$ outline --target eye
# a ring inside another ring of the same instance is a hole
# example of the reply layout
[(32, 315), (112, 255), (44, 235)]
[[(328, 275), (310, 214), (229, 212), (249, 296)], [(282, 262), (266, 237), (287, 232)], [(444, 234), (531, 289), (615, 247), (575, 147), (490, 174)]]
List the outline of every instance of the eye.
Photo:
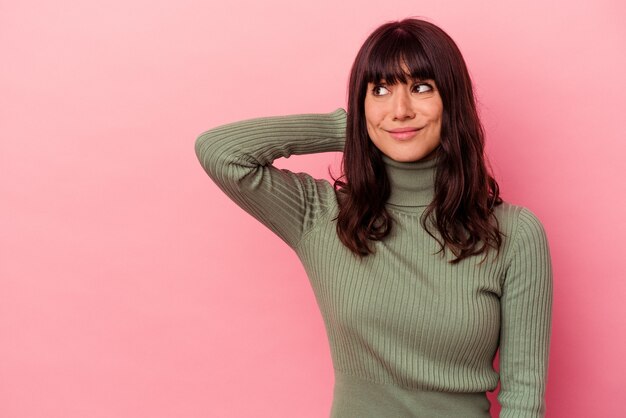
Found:
[(389, 93), (389, 91), (385, 86), (381, 85), (375, 85), (371, 90), (373, 95), (376, 96), (380, 96), (385, 95)]
[(433, 89), (432, 85), (431, 85), (427, 83), (418, 83), (413, 86), (414, 91), (418, 93), (424, 93), (432, 91)]

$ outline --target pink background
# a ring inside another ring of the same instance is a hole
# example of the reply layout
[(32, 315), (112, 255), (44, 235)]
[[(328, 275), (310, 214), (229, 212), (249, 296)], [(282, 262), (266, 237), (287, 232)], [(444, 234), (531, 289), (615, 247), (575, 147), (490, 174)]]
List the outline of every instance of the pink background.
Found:
[[(227, 199), (203, 172), (192, 149), (197, 135), (218, 124), (258, 116), (329, 111), (345, 106), (347, 77), (354, 56), (367, 35), (384, 21), (413, 15), (426, 16), (444, 28), (460, 45), (474, 78), (488, 137), (488, 153), (507, 200), (530, 207), (544, 223), (550, 240), (554, 266), (554, 313), (547, 399), (548, 418), (626, 417), (626, 279), (624, 272), (626, 132), (625, 126), (626, 8), (624, 1), (391, 1), (244, 1), (0, 1), (0, 370), (0, 417), (9, 418), (327, 417), (331, 401), (333, 377), (326, 335), (307, 278), (295, 254), (280, 240)], [(326, 178), (328, 163), (338, 170), (340, 153), (282, 159), (276, 165)]]

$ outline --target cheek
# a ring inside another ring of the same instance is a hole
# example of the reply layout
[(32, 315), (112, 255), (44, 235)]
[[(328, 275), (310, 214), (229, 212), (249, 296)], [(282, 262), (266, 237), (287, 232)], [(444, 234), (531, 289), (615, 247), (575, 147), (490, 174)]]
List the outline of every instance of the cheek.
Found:
[(429, 111), (428, 116), (429, 122), (431, 126), (433, 131), (438, 135), (440, 134), (443, 118), (443, 113), (441, 107), (433, 106)]
[(372, 113), (371, 109), (368, 111), (367, 107), (365, 110), (366, 127), (370, 137), (375, 139), (376, 135), (376, 128), (377, 124), (375, 114)]
[(443, 105), (441, 101), (442, 100), (438, 100), (433, 110), (435, 115), (436, 120), (441, 124), (441, 122), (443, 118)]
[(380, 106), (366, 99), (365, 101), (364, 110), (365, 117), (367, 124), (373, 127), (377, 127), (381, 119), (381, 111)]
[(442, 127), (441, 126), (443, 118), (443, 115), (440, 111), (440, 113), (436, 113), (433, 117), (433, 122), (437, 128), (438, 130)]
[(377, 140), (377, 134), (375, 129), (373, 125), (372, 126), (368, 120), (366, 123), (367, 132), (370, 139), (372, 141), (376, 142)]
[(442, 120), (443, 110), (442, 106), (438, 103), (434, 102), (436, 103), (429, 103), (429, 105), (423, 109), (425, 115), (429, 115), (427, 116), (430, 121), (434, 123), (439, 122)]
[(373, 117), (371, 106), (368, 105), (366, 100), (364, 109), (364, 113), (367, 125), (369, 126), (372, 123)]

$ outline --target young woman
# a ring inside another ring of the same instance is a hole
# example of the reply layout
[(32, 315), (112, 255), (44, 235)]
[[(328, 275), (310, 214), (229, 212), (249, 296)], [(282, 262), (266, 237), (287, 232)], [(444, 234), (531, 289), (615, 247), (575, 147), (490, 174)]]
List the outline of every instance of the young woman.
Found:
[[(497, 184), (484, 163), (484, 133), (477, 112), (471, 81), (460, 51), (450, 37), (438, 27), (423, 20), (407, 19), (382, 25), (369, 36), (356, 57), (350, 76), (348, 110), (338, 109), (330, 113), (266, 117), (228, 124), (203, 133), (196, 141), (196, 154), (207, 173), (232, 200), (278, 235), (297, 253), (307, 272), (326, 325), (335, 372), (335, 386), (331, 417), (385, 418), (394, 417), (489, 417), (489, 402), (485, 394), (500, 385), (501, 417), (540, 417), (544, 416), (552, 299), (552, 271), (544, 227), (528, 209), (501, 201)], [(331, 185), (328, 181), (274, 167), (271, 162), (280, 156), (343, 150), (343, 175)], [(499, 373), (491, 366), (499, 348)]]

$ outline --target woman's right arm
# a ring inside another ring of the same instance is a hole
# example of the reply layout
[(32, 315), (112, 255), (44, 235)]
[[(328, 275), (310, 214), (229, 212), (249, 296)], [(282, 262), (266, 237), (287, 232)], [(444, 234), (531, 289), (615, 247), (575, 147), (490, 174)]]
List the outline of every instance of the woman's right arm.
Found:
[(217, 186), (239, 206), (264, 224), (291, 247), (295, 248), (320, 215), (328, 208), (324, 205), (334, 192), (326, 180), (316, 179), (306, 173), (294, 173), (285, 169), (279, 169), (271, 164), (276, 158), (294, 155), (336, 151), (344, 151), (346, 111), (340, 108), (330, 113), (279, 116), (251, 119), (220, 126), (205, 132), (198, 137), (195, 143), (196, 154), (202, 166)]

